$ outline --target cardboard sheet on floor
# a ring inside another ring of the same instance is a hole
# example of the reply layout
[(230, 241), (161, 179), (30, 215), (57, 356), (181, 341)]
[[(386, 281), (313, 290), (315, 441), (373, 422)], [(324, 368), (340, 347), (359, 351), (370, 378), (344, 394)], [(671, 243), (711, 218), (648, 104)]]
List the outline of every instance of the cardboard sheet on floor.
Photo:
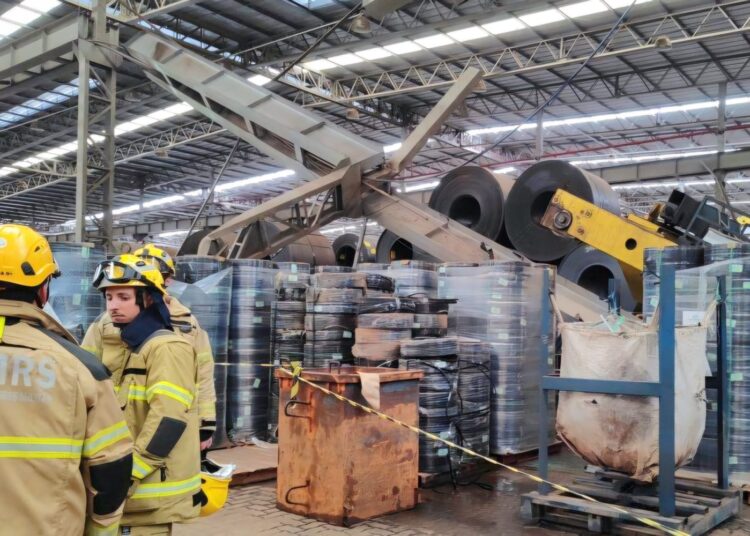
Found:
[(249, 445), (211, 451), (208, 457), (220, 464), (232, 463), (238, 465), (230, 486), (236, 486), (271, 480), (275, 480), (278, 463), (278, 445), (265, 443), (261, 446)]

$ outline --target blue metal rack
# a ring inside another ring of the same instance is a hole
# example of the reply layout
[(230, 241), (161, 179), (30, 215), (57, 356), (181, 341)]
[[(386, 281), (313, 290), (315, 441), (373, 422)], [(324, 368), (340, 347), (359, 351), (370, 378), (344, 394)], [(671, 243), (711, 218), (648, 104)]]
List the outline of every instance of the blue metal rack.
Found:
[[(549, 410), (548, 403), (551, 391), (568, 391), (620, 395), (658, 397), (659, 401), (659, 463), (658, 498), (659, 514), (664, 518), (673, 518), (676, 512), (675, 473), (675, 409), (674, 405), (675, 387), (675, 267), (664, 265), (660, 271), (660, 319), (658, 335), (659, 361), (659, 382), (640, 382), (557, 377), (549, 375), (550, 367), (549, 359), (541, 359), (539, 450), (539, 477), (548, 481)], [(727, 355), (727, 334), (725, 301), (726, 289), (725, 276), (718, 278), (717, 335), (717, 377), (707, 378), (707, 387), (717, 388), (719, 393), (718, 414), (718, 443), (719, 447), (717, 470), (719, 496), (727, 498), (721, 512), (715, 511), (708, 514), (697, 533), (703, 533), (703, 526), (714, 526), (735, 513), (739, 508), (739, 493), (724, 491), (729, 489), (728, 462), (728, 417), (729, 403)], [(541, 483), (532, 503), (541, 504), (541, 499), (550, 493), (549, 485)], [(543, 332), (550, 332), (552, 318), (548, 310), (542, 307)], [(550, 285), (547, 274), (544, 283), (547, 293)], [(710, 492), (709, 487), (700, 487), (701, 491)], [(543, 341), (546, 350), (549, 341)]]

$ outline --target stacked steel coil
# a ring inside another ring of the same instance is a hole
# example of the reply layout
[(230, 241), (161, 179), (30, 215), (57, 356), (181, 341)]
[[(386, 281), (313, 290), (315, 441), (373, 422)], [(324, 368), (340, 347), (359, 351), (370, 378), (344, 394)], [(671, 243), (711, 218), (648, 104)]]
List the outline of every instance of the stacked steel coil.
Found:
[(278, 272), (275, 276), (275, 299), (272, 312), (272, 335), (271, 352), (274, 366), (270, 370), (270, 387), (268, 421), (268, 440), (276, 440), (278, 423), (279, 384), (274, 372), (275, 368), (280, 365), (303, 361), (305, 336), (304, 324), (307, 286), (310, 278), (310, 265), (305, 263), (287, 263), (277, 263)]
[[(456, 335), (476, 339), (489, 344), (490, 355), (491, 404), (490, 451), (495, 454), (505, 454), (524, 451), (536, 445), (539, 408), (538, 388), (540, 360), (548, 358), (543, 351), (542, 338), (552, 339), (551, 324), (549, 333), (542, 333), (541, 320), (542, 306), (546, 307), (551, 319), (550, 303), (542, 294), (544, 272), (549, 273), (550, 285), (554, 285), (553, 273), (548, 267), (519, 261), (503, 262), (491, 261), (480, 265), (447, 263), (440, 268), (440, 296), (459, 300), (450, 313), (450, 328)], [(554, 350), (547, 345), (547, 352)]]
[(233, 276), (230, 322), (229, 370), (227, 388), (229, 438), (237, 444), (265, 437), (268, 425), (269, 369), (263, 366), (271, 363), (270, 349), (272, 305), (275, 298), (274, 282), (277, 271), (276, 265), (270, 261), (250, 259), (232, 260)]
[(407, 260), (402, 261), (395, 261), (390, 264), (389, 272), (389, 276), (395, 280), (395, 294), (402, 297), (407, 297), (422, 296), (430, 298), (437, 297), (437, 288), (438, 278), (435, 264), (430, 262)]
[(189, 255), (176, 258), (176, 282), (169, 287), (170, 294), (175, 296), (188, 308), (208, 335), (215, 363), (214, 383), (216, 392), (216, 415), (217, 427), (213, 443), (217, 447), (227, 446), (228, 442), (226, 424), (226, 397), (227, 389), (229, 320), (232, 289), (232, 269), (227, 269), (224, 261), (215, 257)]
[[(457, 355), (458, 381), (457, 391), (459, 407), (459, 413), (455, 425), (457, 433), (458, 444), (484, 455), (489, 455), (490, 447), (489, 441), (490, 433), (490, 348), (488, 344), (475, 339), (459, 338)], [(456, 452), (458, 464), (469, 459), (460, 452)]]
[(227, 433), (226, 417), (227, 413), (226, 408), (227, 380), (230, 363), (215, 363), (214, 368), (214, 383), (216, 395), (216, 431), (213, 436), (212, 447), (213, 449), (228, 447), (230, 443)]
[(102, 312), (104, 308), (102, 293), (93, 287), (92, 280), (95, 270), (99, 263), (105, 260), (104, 250), (99, 247), (92, 247), (87, 245), (70, 243), (52, 242), (50, 245), (56, 261), (61, 271), (62, 275), (53, 281), (49, 305), (64, 327), (70, 331), (80, 342), (88, 328)]
[[(700, 246), (692, 247), (676, 247), (660, 249), (652, 248), (646, 249), (644, 253), (643, 294), (643, 317), (646, 322), (650, 322), (659, 304), (659, 272), (662, 266), (667, 265), (673, 266), (677, 270), (683, 270), (704, 265), (704, 248)], [(675, 294), (675, 308), (678, 313), (677, 324), (683, 324), (680, 312), (690, 310), (697, 294), (700, 292), (701, 278), (697, 273), (690, 275), (683, 275), (680, 279), (681, 283)]]
[(449, 314), (449, 305), (456, 300), (447, 300), (432, 298), (419, 297), (415, 299), (415, 310), (414, 323), (412, 334), (413, 338), (432, 337), (444, 337), (448, 335)]
[[(176, 258), (176, 279), (190, 285), (178, 298), (187, 306), (198, 321), (202, 329), (208, 333), (215, 363), (224, 363), (228, 361), (228, 346), (230, 305), (232, 292), (232, 271), (226, 269), (227, 265), (223, 260), (215, 257), (189, 255)], [(174, 294), (175, 284), (170, 289), (170, 294)]]
[[(458, 377), (457, 355), (458, 351), (458, 339), (454, 337), (417, 339), (403, 341), (401, 345), (401, 368), (423, 371), (424, 376), (420, 382), (419, 409), (419, 428), (426, 431), (452, 441), (456, 441), (456, 429), (455, 422), (459, 414), (460, 408), (457, 395)], [(420, 472), (443, 473), (452, 470), (450, 449), (443, 444), (424, 436), (420, 436), (419, 445), (419, 468)]]
[(304, 366), (308, 368), (323, 367), (331, 363), (353, 363), (352, 347), (354, 343), (353, 337), (360, 305), (363, 301), (366, 291), (366, 275), (352, 272), (344, 267), (320, 267), (311, 277), (310, 284), (306, 292), (306, 300)]
[(415, 247), (407, 240), (402, 238), (390, 231), (384, 230), (378, 239), (376, 248), (377, 252), (376, 259), (378, 263), (390, 263), (394, 261), (405, 260), (419, 260), (431, 262), (437, 262), (437, 260), (426, 252)]
[[(727, 244), (710, 246), (706, 251), (706, 264), (732, 260), (727, 267), (728, 275), (726, 285), (728, 366), (730, 379), (729, 386), (729, 469), (731, 473), (750, 473), (750, 244)], [(715, 361), (715, 342), (714, 344), (714, 363)], [(716, 406), (709, 401), (709, 405)]]
[[(413, 312), (401, 312), (401, 301), (382, 289), (387, 288), (393, 288), (393, 281), (387, 277), (374, 274), (366, 274), (368, 285), (368, 295), (358, 317), (353, 350), (357, 365), (377, 367), (385, 366), (397, 368), (400, 354), (401, 343), (410, 338), (414, 320)], [(381, 300), (376, 303), (372, 302), (370, 286), (371, 281), (377, 286), (373, 291), (381, 293)], [(373, 282), (373, 276), (378, 276)]]

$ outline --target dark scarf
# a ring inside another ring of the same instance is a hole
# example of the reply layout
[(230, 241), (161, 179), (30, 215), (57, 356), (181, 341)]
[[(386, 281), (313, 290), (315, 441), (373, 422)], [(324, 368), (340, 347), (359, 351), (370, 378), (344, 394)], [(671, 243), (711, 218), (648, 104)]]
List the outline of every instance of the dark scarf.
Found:
[(158, 330), (166, 329), (171, 330), (172, 328), (168, 309), (161, 295), (156, 292), (152, 292), (151, 295), (154, 303), (147, 308), (143, 309), (135, 319), (128, 324), (115, 324), (115, 326), (121, 328), (121, 337), (131, 350), (137, 350), (145, 341), (149, 337)]

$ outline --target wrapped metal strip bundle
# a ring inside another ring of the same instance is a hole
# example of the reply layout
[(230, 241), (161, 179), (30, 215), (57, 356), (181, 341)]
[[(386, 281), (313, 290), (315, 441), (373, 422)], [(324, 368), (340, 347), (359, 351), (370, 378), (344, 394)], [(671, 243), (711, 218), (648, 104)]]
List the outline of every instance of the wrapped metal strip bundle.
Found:
[(288, 291), (295, 290), (303, 290), (307, 288), (311, 275), (306, 273), (301, 273), (279, 272), (275, 278), (275, 288), (278, 290), (284, 290)]
[(362, 273), (330, 273), (326, 272), (313, 274), (311, 277), (310, 285), (317, 289), (360, 289), (364, 292), (367, 288), (366, 279), (366, 275)]
[(311, 266), (307, 263), (297, 262), (275, 262), (276, 265), (280, 273), (285, 273), (310, 274), (311, 270)]
[(349, 340), (327, 341), (309, 341), (304, 344), (304, 366), (310, 368), (317, 368), (326, 366), (332, 362), (345, 363), (352, 363), (353, 359), (352, 350), (353, 342), (350, 338)]
[(429, 298), (433, 298), (437, 296), (438, 277), (435, 268), (435, 264), (421, 261), (394, 261), (391, 265), (389, 271), (389, 275), (395, 279), (396, 283), (395, 293), (399, 296), (405, 297), (416, 296), (424, 296)]
[(341, 329), (337, 326), (335, 329), (325, 330), (306, 330), (305, 340), (310, 342), (317, 341), (330, 341), (353, 340), (354, 330)]
[(371, 343), (357, 342), (352, 348), (352, 355), (359, 358), (376, 359), (391, 360), (400, 358), (400, 341), (385, 341)]
[[(274, 331), (276, 339), (287, 330), (304, 330), (304, 303), (303, 305), (301, 313), (292, 313), (281, 311), (277, 311), (274, 321)], [(286, 302), (289, 303), (295, 303), (293, 302)], [(281, 303), (286, 303), (284, 302), (278, 302)]]
[(346, 288), (319, 288), (311, 287), (307, 289), (306, 299), (308, 306), (313, 306), (333, 304), (340, 305), (357, 305), (363, 301), (365, 294), (362, 289)]
[[(551, 307), (542, 295), (542, 278), (547, 267), (522, 261), (500, 262), (480, 263), (478, 267), (466, 267), (441, 274), (440, 297), (459, 299), (458, 303), (450, 309), (450, 325), (458, 336), (476, 339), (488, 344), (490, 352), (489, 377), (491, 388), (491, 413), (490, 434), (491, 452), (498, 454), (523, 451), (533, 447), (537, 442), (539, 362), (543, 355), (541, 351), (543, 335), (552, 340), (551, 334), (541, 334), (540, 327), (541, 309), (543, 305)], [(478, 385), (486, 380), (479, 377), (479, 370), (487, 366), (480, 361), (476, 366), (475, 380)], [(461, 344), (459, 344), (460, 368), (472, 365), (461, 358)], [(464, 355), (475, 353), (469, 350), (464, 342)], [(551, 284), (554, 289), (554, 273), (550, 272)], [(555, 429), (550, 422), (550, 434)]]
[(230, 365), (227, 363), (215, 363), (214, 370), (214, 382), (216, 397), (216, 404), (215, 408), (216, 414), (216, 430), (213, 436), (212, 449), (228, 447), (230, 444), (227, 434), (227, 412), (226, 403), (227, 389), (228, 369)]
[(195, 283), (226, 268), (227, 264), (222, 258), (212, 256), (190, 255), (182, 255), (175, 258), (176, 265), (175, 270), (176, 272), (175, 279), (187, 283)]
[(378, 290), (383, 292), (392, 293), (395, 289), (395, 280), (391, 277), (388, 276), (370, 273), (366, 273), (366, 283), (368, 290)]
[[(451, 468), (450, 454), (450, 449), (442, 443), (433, 440), (420, 434), (419, 443), (419, 471), (429, 473), (447, 473)], [(438, 436), (449, 441), (456, 442), (456, 432), (450, 416), (423, 418), (420, 414), (420, 429)]]
[(415, 299), (416, 314), (435, 314), (448, 313), (451, 305), (457, 304), (457, 299), (435, 298), (428, 298), (420, 297)]
[(103, 248), (70, 243), (51, 242), (50, 246), (62, 275), (54, 280), (49, 305), (65, 327), (81, 342), (88, 328), (104, 310), (104, 301), (101, 292), (93, 287), (91, 280), (98, 264), (106, 259)]
[(448, 314), (417, 314), (413, 316), (414, 320), (414, 329), (448, 329)]
[(375, 274), (384, 276), (388, 276), (388, 272), (390, 265), (389, 263), (360, 263), (357, 267), (357, 271), (361, 273), (370, 274)]
[(399, 368), (399, 362), (398, 358), (384, 360), (382, 359), (371, 359), (367, 358), (355, 357), (354, 362), (355, 366), (359, 367), (382, 368)]
[(269, 377), (267, 368), (252, 364), (243, 363), (241, 364), (229, 364), (228, 371), (227, 402), (228, 412), (228, 433), (230, 440), (234, 443), (249, 443), (255, 438), (265, 438), (267, 430), (267, 415), (269, 391)]
[(479, 263), (457, 262), (447, 262), (439, 265), (437, 269), (439, 277), (451, 277), (470, 276), (475, 273), (475, 268), (479, 266)]
[(276, 290), (276, 302), (300, 302), (304, 303), (306, 301), (307, 285), (305, 285), (299, 288), (277, 287)]
[(314, 270), (314, 274), (331, 273), (351, 273), (355, 270), (350, 266), (346, 266), (328, 265), (326, 266), (316, 266)]
[(300, 300), (292, 301), (277, 300), (275, 304), (275, 309), (277, 312), (277, 314), (286, 314), (290, 315), (295, 314), (300, 315), (304, 317), (306, 307), (306, 303), (304, 299)]
[(309, 302), (306, 305), (306, 313), (311, 314), (347, 315), (356, 315), (358, 311), (358, 304), (354, 303), (344, 304), (313, 304)]
[(550, 262), (560, 259), (578, 246), (578, 242), (572, 238), (557, 235), (538, 224), (557, 189), (563, 189), (608, 211), (619, 215), (620, 211), (618, 195), (605, 180), (563, 161), (549, 160), (535, 164), (528, 168), (518, 177), (507, 199), (505, 217), (505, 229), (514, 247), (526, 257), (535, 261)]
[(371, 292), (365, 298), (365, 303), (360, 306), (359, 314), (371, 314), (394, 313), (400, 312), (403, 313), (413, 313), (417, 310), (414, 300), (409, 298), (401, 298), (390, 295), (380, 297), (373, 299)]
[(355, 330), (357, 316), (352, 314), (316, 314), (307, 314), (305, 318), (305, 329), (308, 331), (320, 332), (321, 331), (338, 331), (336, 332), (346, 331), (351, 333)]
[(380, 329), (364, 328), (358, 327), (355, 331), (355, 340), (359, 343), (373, 343), (383, 341), (403, 341), (411, 338), (411, 329)]
[(412, 337), (417, 338), (443, 338), (449, 336), (449, 330), (446, 328), (416, 328), (412, 330)]
[(455, 337), (447, 337), (443, 338), (436, 338), (414, 339), (402, 342), (401, 353), (402, 357), (437, 358), (455, 356), (458, 349), (458, 339)]
[(399, 330), (412, 328), (414, 323), (414, 315), (407, 313), (387, 313), (383, 314), (360, 314), (358, 317), (358, 327), (362, 328), (381, 329), (394, 329)]
[[(229, 324), (232, 287), (232, 270), (225, 268), (226, 264), (213, 257), (188, 256), (187, 262), (183, 257), (176, 257), (176, 271), (183, 276), (189, 274), (189, 283), (182, 280), (175, 281), (169, 288), (170, 295), (174, 296), (189, 308), (209, 337), (215, 363), (224, 363), (228, 361)], [(209, 271), (217, 268), (216, 272)]]
[[(691, 247), (677, 247), (661, 249), (650, 248), (645, 250), (644, 255), (643, 290), (643, 317), (646, 322), (650, 321), (659, 303), (659, 271), (662, 265), (673, 265), (677, 271), (704, 265), (705, 248), (696, 246)], [(676, 288), (675, 295), (675, 303), (678, 324), (682, 323), (682, 311), (693, 309), (692, 304), (700, 290), (701, 278), (698, 274), (682, 274), (680, 278), (681, 288)]]
[(252, 437), (265, 438), (268, 427), (268, 407), (270, 392), (270, 370), (260, 365), (272, 363), (271, 337), (273, 318), (272, 307), (276, 297), (275, 282), (278, 271), (274, 262), (256, 259), (236, 259), (230, 261), (233, 271), (229, 331), (230, 336), (229, 361), (238, 367), (230, 368), (228, 408), (233, 420), (230, 424), (230, 438), (234, 442), (250, 441)]

